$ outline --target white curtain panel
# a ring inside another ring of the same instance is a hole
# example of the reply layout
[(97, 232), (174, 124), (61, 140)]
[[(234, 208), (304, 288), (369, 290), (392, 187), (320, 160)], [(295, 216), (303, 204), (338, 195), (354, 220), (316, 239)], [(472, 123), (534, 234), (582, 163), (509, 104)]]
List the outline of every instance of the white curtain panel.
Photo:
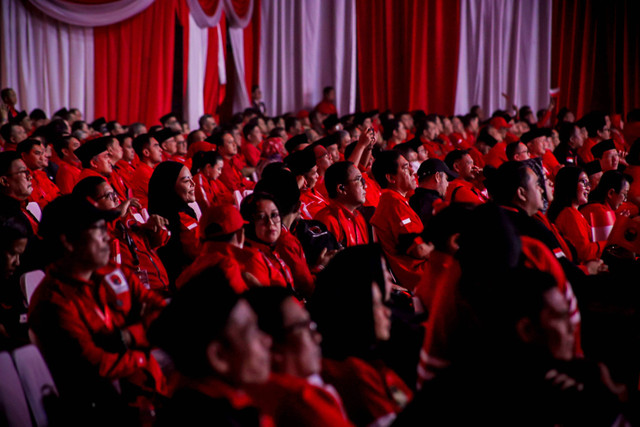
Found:
[(355, 0), (261, 0), (261, 9), (260, 84), (269, 116), (313, 108), (322, 98), (322, 89), (326, 86), (333, 86), (336, 90), (336, 105), (340, 115), (352, 113), (355, 109), (357, 82), (356, 17)]
[(224, 4), (224, 9), (227, 16), (227, 20), (229, 27), (240, 28), (245, 28), (250, 22), (252, 18), (255, 1), (251, 0), (247, 9), (247, 13), (243, 16), (239, 16), (234, 9), (233, 4), (233, 0), (223, 0)]
[(460, 42), (455, 110), (456, 114), (466, 114), (473, 105), (480, 105), (487, 116), (497, 109), (503, 109), (507, 107), (505, 99), (501, 94), (506, 93), (517, 106), (530, 105), (534, 110), (548, 106), (551, 75), (551, 44), (552, 0), (461, 0)]
[(216, 10), (212, 16), (207, 15), (202, 8), (198, 0), (187, 0), (191, 15), (192, 15), (195, 22), (200, 28), (204, 28), (213, 27), (217, 26), (220, 20), (222, 13), (224, 9), (224, 4), (223, 0), (220, 0)]
[(0, 5), (2, 42), (0, 46), (0, 83), (2, 87), (11, 87), (16, 90), (18, 97), (18, 108), (30, 111), (35, 108), (42, 108), (49, 116), (61, 107), (78, 108), (82, 111), (86, 119), (92, 120), (94, 115), (94, 41), (92, 28), (71, 26), (37, 13), (29, 12), (19, 0), (1, 0)]
[(228, 37), (232, 56), (235, 67), (231, 75), (226, 77), (233, 79), (233, 83), (234, 92), (227, 95), (232, 97), (232, 107), (234, 113), (242, 111), (250, 106), (250, 101), (246, 85), (245, 78), (244, 45), (243, 28), (228, 27)]
[(194, 130), (199, 127), (198, 120), (204, 113), (204, 82), (207, 59), (208, 39), (208, 28), (200, 28), (196, 23), (193, 14), (189, 14), (189, 40), (188, 63), (187, 88), (184, 116), (186, 121), (189, 125), (190, 129)]
[(100, 4), (82, 4), (69, 2), (62, 0), (28, 0), (37, 8), (50, 17), (71, 25), (91, 27), (110, 25), (127, 19), (141, 12), (153, 3), (155, 0), (118, 0)]

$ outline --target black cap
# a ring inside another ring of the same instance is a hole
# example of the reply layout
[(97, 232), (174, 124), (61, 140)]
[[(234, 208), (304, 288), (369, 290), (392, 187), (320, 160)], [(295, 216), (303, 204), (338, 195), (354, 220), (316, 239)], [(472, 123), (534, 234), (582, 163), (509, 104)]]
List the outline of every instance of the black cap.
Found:
[(162, 129), (152, 134), (153, 137), (161, 144), (165, 141), (180, 134), (180, 133), (169, 128), (162, 128)]
[(424, 161), (420, 166), (417, 172), (417, 175), (419, 180), (429, 175), (433, 175), (437, 172), (445, 172), (450, 180), (458, 178), (460, 176), (455, 172), (450, 170), (446, 164), (442, 161), (435, 158), (431, 158)]
[(94, 139), (87, 141), (73, 152), (84, 164), (89, 161), (96, 156), (107, 150), (108, 143), (114, 138), (109, 136), (107, 137), (102, 137)]
[(162, 123), (166, 122), (168, 120), (173, 117), (174, 119), (175, 117), (177, 121), (178, 119), (178, 118), (176, 114), (172, 112), (166, 114), (161, 117), (160, 117), (159, 121)]
[(340, 122), (336, 114), (332, 114), (323, 121), (323, 125), (326, 130), (330, 129), (334, 127), (339, 124), (340, 124)]
[(285, 149), (286, 149), (288, 153), (292, 153), (295, 149), (297, 147), (300, 145), (304, 144), (308, 144), (310, 142), (305, 132), (292, 137), (288, 140), (286, 141), (285, 145)]
[(53, 116), (55, 116), (66, 119), (69, 115), (70, 114), (68, 110), (64, 107), (55, 112), (54, 114), (53, 112)]
[(109, 222), (119, 217), (119, 212), (112, 210), (101, 210), (96, 207), (85, 198), (71, 194), (60, 196), (51, 202), (44, 208), (43, 212), (42, 219), (39, 225), (39, 233), (45, 240), (55, 238), (61, 235), (82, 231), (88, 229), (97, 222), (103, 219)]
[(599, 161), (598, 160), (594, 160), (594, 161), (587, 163), (584, 168), (586, 174), (589, 176), (602, 172), (602, 169)]
[(603, 155), (606, 151), (612, 150), (616, 150), (616, 148), (613, 139), (609, 139), (600, 142), (592, 147), (590, 151), (596, 159), (601, 159)]
[(336, 144), (336, 146), (339, 142), (339, 135), (336, 133), (329, 135), (315, 142), (315, 144), (319, 144), (326, 148), (331, 147), (329, 146)]
[(98, 132), (103, 133), (107, 132), (106, 131), (106, 121), (104, 117), (102, 117), (95, 119), (89, 126)]
[(307, 148), (295, 152), (289, 155), (283, 160), (292, 173), (297, 176), (302, 175), (310, 171), (316, 164), (316, 160), (315, 155), (312, 149)]
[(521, 141), (526, 144), (527, 143), (537, 138), (542, 137), (547, 137), (551, 136), (551, 132), (549, 129), (541, 128), (535, 128), (525, 133), (521, 136)]

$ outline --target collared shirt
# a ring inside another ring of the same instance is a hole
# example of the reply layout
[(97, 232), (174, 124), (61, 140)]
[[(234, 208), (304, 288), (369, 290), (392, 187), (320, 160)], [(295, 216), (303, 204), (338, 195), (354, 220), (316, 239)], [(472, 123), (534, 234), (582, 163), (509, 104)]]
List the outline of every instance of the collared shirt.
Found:
[(308, 266), (307, 261), (302, 245), (296, 236), (290, 233), (283, 225), (280, 236), (276, 244), (276, 248), (278, 253), (291, 271), (296, 291), (306, 297), (310, 297), (313, 293), (315, 285), (313, 277)]
[(460, 178), (457, 178), (449, 183), (445, 196), (445, 201), (452, 203), (454, 202), (465, 203), (469, 203), (477, 205), (487, 202), (487, 198), (483, 195), (481, 191), (475, 187), (472, 183)]
[(133, 180), (131, 188), (134, 197), (138, 199), (143, 208), (148, 208), (148, 188), (150, 179), (153, 173), (154, 169), (143, 162), (139, 162), (133, 175)]
[(78, 181), (81, 173), (81, 169), (75, 165), (67, 161), (63, 160), (59, 164), (59, 168), (56, 177), (56, 184), (62, 194), (69, 194), (72, 192), (73, 188)]
[(242, 249), (225, 242), (221, 242), (207, 241), (202, 245), (200, 253), (193, 263), (184, 270), (176, 280), (176, 286), (178, 289), (185, 285), (191, 279), (208, 268), (216, 266), (220, 268), (228, 279), (231, 286), (237, 293), (241, 293), (248, 289), (247, 285), (242, 276), (242, 272), (245, 271), (245, 260), (249, 255)]
[(322, 209), (316, 214), (315, 219), (324, 223), (329, 231), (333, 233), (339, 243), (346, 247), (369, 243), (368, 229), (366, 221), (363, 216), (358, 210), (350, 211), (341, 204), (335, 200), (331, 200), (328, 206)]
[(316, 214), (325, 207), (329, 205), (328, 201), (317, 191), (313, 188), (314, 189), (302, 190), (300, 195), (301, 209), (301, 215), (303, 219), (307, 220), (314, 219)]
[(32, 186), (33, 190), (28, 199), (29, 202), (35, 202), (42, 208), (43, 208), (54, 199), (61, 195), (59, 188), (52, 182), (44, 171), (40, 170), (31, 171), (32, 177)]

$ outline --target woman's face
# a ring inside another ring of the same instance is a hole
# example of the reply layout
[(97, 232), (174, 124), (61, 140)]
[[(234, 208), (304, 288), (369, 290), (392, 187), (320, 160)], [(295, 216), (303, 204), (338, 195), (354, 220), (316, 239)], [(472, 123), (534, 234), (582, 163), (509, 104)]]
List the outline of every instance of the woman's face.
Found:
[(281, 220), (279, 212), (275, 204), (270, 200), (260, 200), (257, 204), (256, 213), (254, 219), (255, 232), (257, 239), (270, 245), (275, 243), (279, 238), (281, 230)]
[(178, 197), (186, 203), (195, 202), (195, 184), (189, 171), (186, 167), (183, 167), (179, 175), (175, 185), (175, 191)]
[(588, 203), (588, 197), (591, 188), (588, 177), (585, 172), (581, 172), (579, 178), (577, 188), (577, 192), (576, 199), (579, 206), (581, 206)]
[(213, 164), (209, 164), (205, 167), (204, 172), (205, 176), (210, 180), (216, 180), (220, 177), (222, 170), (223, 166), (223, 162), (224, 161), (220, 160)]

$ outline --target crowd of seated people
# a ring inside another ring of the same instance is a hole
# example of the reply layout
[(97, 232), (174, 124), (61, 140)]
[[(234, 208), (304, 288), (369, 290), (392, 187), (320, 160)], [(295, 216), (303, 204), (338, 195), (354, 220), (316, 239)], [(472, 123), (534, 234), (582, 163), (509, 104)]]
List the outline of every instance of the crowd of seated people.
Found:
[(594, 110), (580, 118), (553, 103), (536, 116), (529, 106), (486, 116), (477, 105), (467, 115), (449, 117), (422, 111), (369, 111), (337, 117), (333, 88), (327, 88), (317, 108), (269, 118), (259, 97), (252, 107), (221, 123), (211, 114), (200, 117), (199, 128), (190, 132), (175, 113), (166, 114), (148, 128), (143, 123), (121, 124), (114, 118), (84, 122), (80, 110), (19, 112), (13, 89), (2, 90), (0, 137), (0, 352), (36, 343), (58, 388), (56, 420), (67, 425), (349, 425), (368, 426), (489, 423), (503, 425), (630, 425), (640, 422), (638, 393), (640, 376), (640, 288), (634, 282), (640, 271), (640, 110), (629, 111), (626, 117)]

